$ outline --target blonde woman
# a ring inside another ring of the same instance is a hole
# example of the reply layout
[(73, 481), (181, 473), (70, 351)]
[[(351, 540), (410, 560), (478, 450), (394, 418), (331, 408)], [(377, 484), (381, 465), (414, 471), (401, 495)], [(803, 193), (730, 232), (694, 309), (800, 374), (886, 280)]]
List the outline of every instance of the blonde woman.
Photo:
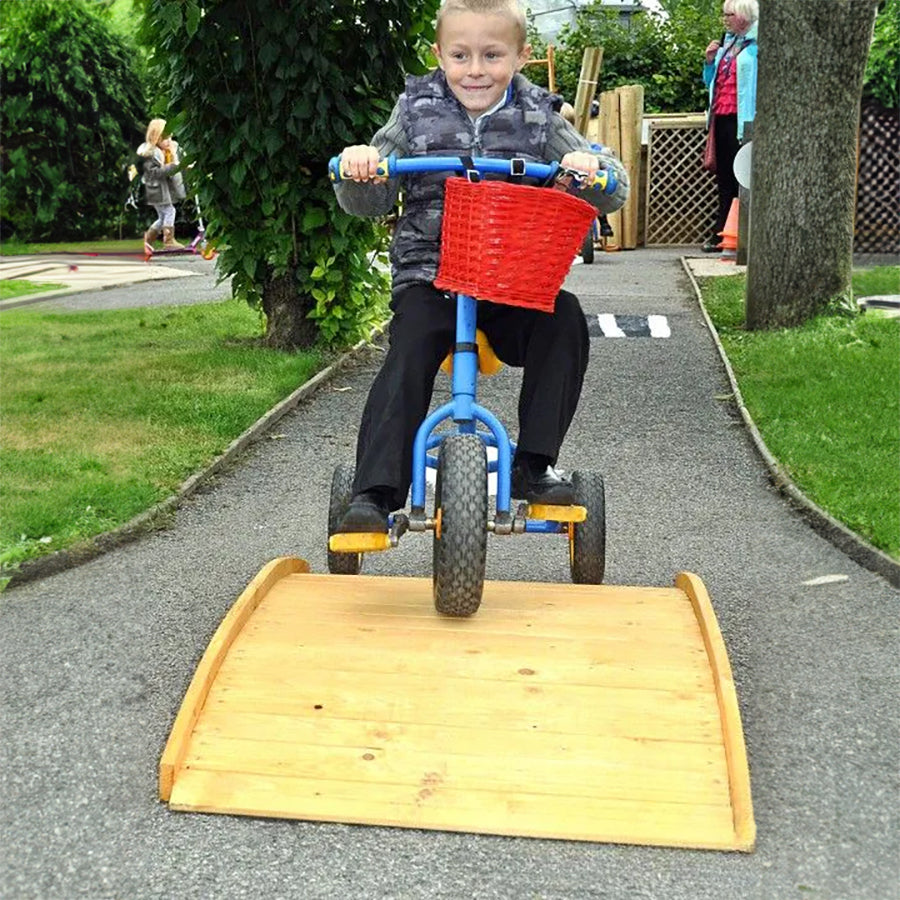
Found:
[(705, 52), (703, 79), (709, 91), (708, 125), (715, 146), (715, 173), (719, 202), (713, 233), (703, 246), (703, 252), (719, 252), (720, 233), (724, 228), (733, 198), (738, 197), (738, 184), (733, 171), (733, 163), (744, 137), (744, 126), (754, 119), (756, 106), (758, 0), (724, 0), (722, 13), (725, 32), (723, 39), (710, 42)]

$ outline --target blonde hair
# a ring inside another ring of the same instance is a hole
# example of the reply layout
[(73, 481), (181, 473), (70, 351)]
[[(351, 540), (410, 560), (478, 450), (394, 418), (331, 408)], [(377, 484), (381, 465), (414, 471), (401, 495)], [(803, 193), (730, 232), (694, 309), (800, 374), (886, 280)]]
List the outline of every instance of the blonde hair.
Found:
[(575, 125), (576, 119), (576, 112), (573, 106), (567, 102), (563, 102), (559, 110), (559, 114), (568, 122), (573, 125)]
[(731, 4), (733, 13), (743, 18), (751, 24), (757, 22), (759, 17), (759, 11), (758, 0), (731, 0)]
[(436, 41), (440, 43), (440, 33), (443, 20), (448, 13), (459, 12), (468, 12), (485, 15), (496, 14), (509, 17), (517, 28), (519, 47), (520, 51), (525, 45), (527, 40), (527, 30), (525, 13), (517, 0), (443, 0), (436, 18)]
[(163, 135), (166, 124), (166, 119), (152, 119), (149, 123), (146, 131), (145, 140), (148, 144), (157, 145)]

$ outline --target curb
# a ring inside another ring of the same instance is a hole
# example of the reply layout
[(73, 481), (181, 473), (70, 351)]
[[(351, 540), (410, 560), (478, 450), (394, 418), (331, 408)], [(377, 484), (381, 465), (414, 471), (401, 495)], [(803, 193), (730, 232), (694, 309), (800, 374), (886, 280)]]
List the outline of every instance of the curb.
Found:
[(863, 567), (882, 576), (895, 587), (900, 587), (900, 563), (879, 549), (871, 545), (805, 496), (793, 482), (789, 475), (769, 450), (745, 405), (734, 373), (717, 331), (704, 305), (698, 283), (686, 257), (681, 257), (682, 266), (692, 285), (700, 309), (708, 329), (714, 341), (730, 382), (736, 404), (746, 427), (758, 452), (765, 463), (774, 486), (802, 516), (814, 530)]
[(237, 438), (203, 470), (187, 478), (174, 494), (112, 531), (98, 535), (80, 545), (26, 561), (8, 575), (7, 589), (59, 573), (82, 564), (164, 526), (183, 502), (210, 480), (303, 400), (312, 395), (368, 347), (381, 332), (383, 327), (375, 328), (369, 338), (360, 341), (331, 364), (316, 374), (261, 417)]

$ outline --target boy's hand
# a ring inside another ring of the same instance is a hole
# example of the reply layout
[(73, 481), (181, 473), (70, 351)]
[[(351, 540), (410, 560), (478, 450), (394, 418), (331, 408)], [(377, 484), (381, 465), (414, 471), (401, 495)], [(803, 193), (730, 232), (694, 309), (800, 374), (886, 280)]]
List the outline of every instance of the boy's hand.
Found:
[(585, 172), (588, 178), (592, 179), (599, 169), (600, 165), (598, 158), (594, 155), (585, 151), (573, 151), (566, 154), (561, 161), (560, 167), (574, 169)]
[(344, 178), (349, 178), (357, 182), (364, 182), (383, 183), (388, 179), (377, 175), (377, 168), (380, 158), (378, 150), (374, 147), (366, 145), (356, 145), (344, 148), (341, 154), (341, 171)]
[[(585, 151), (573, 151), (566, 154), (560, 162), (561, 169), (571, 169), (585, 173), (585, 182), (589, 184), (600, 169), (599, 159), (595, 155)], [(571, 186), (572, 178), (566, 175), (561, 175), (557, 180), (557, 185), (563, 189), (567, 189)]]

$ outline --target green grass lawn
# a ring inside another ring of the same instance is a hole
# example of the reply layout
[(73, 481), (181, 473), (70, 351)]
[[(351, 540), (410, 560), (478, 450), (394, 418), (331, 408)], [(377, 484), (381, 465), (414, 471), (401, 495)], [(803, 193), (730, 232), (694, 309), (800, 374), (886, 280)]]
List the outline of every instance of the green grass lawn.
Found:
[[(750, 333), (743, 329), (745, 275), (701, 279), (701, 293), (730, 361), (746, 405), (769, 450), (785, 468), (794, 482), (812, 501), (878, 548), (900, 559), (900, 320), (874, 311), (856, 317), (822, 316), (799, 328)], [(854, 273), (855, 295), (896, 293), (896, 266), (894, 270)]]
[(51, 253), (126, 253), (143, 254), (143, 241), (140, 237), (132, 239), (114, 240), (103, 239), (94, 241), (51, 243), (44, 243), (36, 244), (5, 241), (0, 245), (0, 256), (33, 255)]
[(0, 339), (3, 349), (3, 377), (0, 386), (3, 426), (0, 450), (0, 490), (3, 512), (0, 522), (0, 565), (7, 568), (31, 557), (66, 548), (121, 525), (173, 493), (185, 479), (205, 466), (256, 420), (324, 366), (324, 357), (313, 353), (284, 353), (260, 346), (260, 315), (241, 302), (227, 301), (219, 304), (81, 313), (50, 313), (32, 307), (0, 313)]
[(10, 279), (8, 280), (0, 280), (0, 301), (13, 299), (21, 296), (64, 288), (65, 285), (49, 283), (34, 283), (27, 280)]
[(852, 281), (854, 294), (858, 297), (885, 295), (900, 295), (900, 266), (882, 266), (869, 269), (858, 269), (853, 272)]

